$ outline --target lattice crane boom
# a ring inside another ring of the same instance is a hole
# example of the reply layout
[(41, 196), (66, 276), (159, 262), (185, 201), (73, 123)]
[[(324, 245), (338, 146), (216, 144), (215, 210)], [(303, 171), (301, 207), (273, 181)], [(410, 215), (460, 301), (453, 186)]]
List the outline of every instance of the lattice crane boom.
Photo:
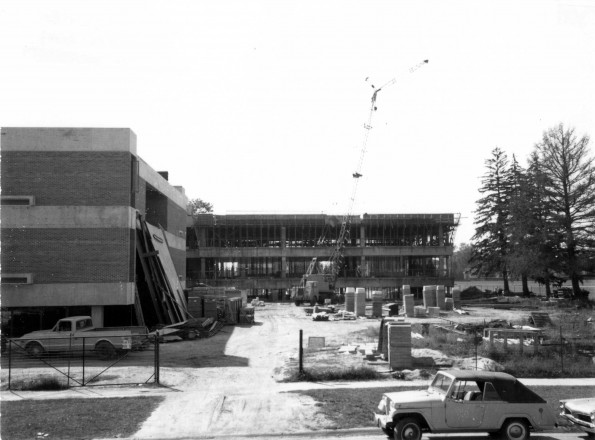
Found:
[[(351, 195), (348, 202), (348, 208), (345, 215), (342, 217), (340, 232), (329, 260), (332, 272), (333, 280), (336, 280), (342, 264), (343, 254), (343, 250), (350, 237), (351, 221), (352, 213), (355, 202), (359, 180), (362, 176), (362, 169), (367, 147), (369, 135), (372, 128), (372, 121), (374, 113), (377, 110), (376, 103), (379, 92), (386, 87), (395, 84), (398, 78), (394, 78), (377, 89), (372, 85), (375, 90), (371, 98), (371, 103), (367, 121), (364, 125), (365, 130), (356, 170), (352, 175), (353, 179), (353, 185)], [(412, 73), (428, 63), (429, 60), (424, 60), (410, 68), (408, 73)]]

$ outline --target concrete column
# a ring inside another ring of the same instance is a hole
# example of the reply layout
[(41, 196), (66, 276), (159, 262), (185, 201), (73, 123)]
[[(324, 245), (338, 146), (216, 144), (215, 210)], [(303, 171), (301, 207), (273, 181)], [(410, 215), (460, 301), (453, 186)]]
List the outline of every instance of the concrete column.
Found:
[(364, 277), (368, 276), (367, 272), (366, 263), (366, 258), (365, 256), (361, 256), (360, 258), (360, 262), (361, 276)]
[(204, 258), (200, 258), (200, 276), (203, 281), (206, 277), (206, 259)]
[(104, 325), (104, 306), (92, 306), (91, 309), (91, 314), (92, 320), (94, 327), (103, 327)]
[(287, 269), (286, 264), (287, 264), (285, 255), (284, 257), (283, 255), (281, 258), (281, 277), (282, 279), (286, 278)]
[(282, 226), (281, 229), (281, 238), (280, 243), (281, 249), (285, 249), (286, 245), (286, 227)]
[(440, 246), (444, 246), (444, 238), (443, 225), (441, 224), (439, 224), (438, 241), (438, 245)]
[(366, 226), (362, 225), (360, 227), (360, 247), (365, 247), (365, 227)]

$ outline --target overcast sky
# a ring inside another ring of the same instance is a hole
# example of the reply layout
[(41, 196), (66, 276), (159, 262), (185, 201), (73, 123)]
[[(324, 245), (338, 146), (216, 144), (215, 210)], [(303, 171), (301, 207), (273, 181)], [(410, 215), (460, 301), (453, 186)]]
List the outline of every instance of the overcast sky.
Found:
[[(461, 223), (455, 242), (468, 242), (473, 232), (473, 213), (486, 160), (497, 146), (524, 163), (544, 131), (560, 122), (576, 128), (578, 134), (595, 135), (595, 4), (591, 1), (411, 1), (122, 1), (4, 1), (0, 2), (0, 126), (129, 127), (137, 134), (137, 153), (155, 169), (169, 171), (171, 184), (184, 186), (188, 198), (200, 198), (213, 204), (216, 213), (347, 213), (353, 188), (352, 173), (358, 168), (373, 89), (396, 78), (378, 94), (353, 213), (461, 213)], [(426, 59), (430, 62), (411, 74), (409, 69)]]

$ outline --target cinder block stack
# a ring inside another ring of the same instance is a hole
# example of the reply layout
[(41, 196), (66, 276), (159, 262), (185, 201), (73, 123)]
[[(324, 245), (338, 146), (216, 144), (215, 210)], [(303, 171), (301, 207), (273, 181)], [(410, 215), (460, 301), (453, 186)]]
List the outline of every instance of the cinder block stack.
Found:
[(382, 307), (384, 295), (382, 291), (376, 291), (372, 292), (372, 316), (377, 317), (382, 317)]
[(427, 311), (425, 307), (423, 306), (414, 306), (414, 317), (426, 317), (427, 313)]
[(445, 309), (448, 311), (452, 311), (453, 309), (453, 299), (451, 298), (445, 298)]
[(381, 328), (379, 338), (379, 343), (378, 350), (381, 354), (381, 355), (384, 360), (388, 360), (388, 326), (392, 323), (399, 322), (404, 323), (404, 318), (399, 318), (387, 317), (382, 320), (381, 324)]
[(408, 294), (407, 295), (403, 295), (404, 306), (405, 312), (408, 317), (413, 317), (414, 315), (414, 295)]
[(427, 309), (429, 317), (439, 317), (440, 315), (440, 308), (438, 307), (428, 307)]
[(443, 285), (437, 285), (436, 288), (436, 307), (439, 307), (440, 310), (445, 310), (445, 286)]
[(410, 295), (411, 293), (410, 285), (402, 285), (402, 295)]
[(460, 308), (461, 306), (460, 302), (461, 292), (459, 287), (454, 287), (452, 291), (452, 295), (453, 305), (454, 308)]
[(348, 312), (354, 312), (355, 310), (355, 288), (349, 287), (347, 287), (345, 293), (345, 310)]
[(423, 286), (423, 303), (425, 308), (431, 307), (435, 307), (436, 305), (436, 287), (437, 286), (434, 285), (430, 286)]
[(355, 312), (356, 316), (365, 316), (365, 305), (366, 293), (365, 288), (356, 288), (355, 297)]
[(399, 369), (397, 370), (407, 369), (412, 367), (411, 344), (411, 324), (401, 323), (391, 323), (388, 327), (388, 358), (389, 364), (391, 369)]

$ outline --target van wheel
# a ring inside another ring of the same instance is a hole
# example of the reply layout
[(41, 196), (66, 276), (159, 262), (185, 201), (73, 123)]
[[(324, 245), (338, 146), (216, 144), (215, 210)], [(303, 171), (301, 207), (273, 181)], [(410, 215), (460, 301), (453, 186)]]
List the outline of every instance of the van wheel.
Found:
[(421, 426), (417, 420), (413, 418), (404, 418), (397, 422), (394, 429), (394, 440), (420, 440), (422, 436)]
[(32, 342), (26, 345), (26, 352), (31, 356), (35, 357), (39, 357), (44, 354), (45, 351), (43, 347), (37, 342)]
[(513, 419), (506, 422), (503, 427), (501, 431), (504, 438), (508, 440), (525, 440), (529, 439), (530, 434), (528, 425), (525, 421)]
[(96, 345), (95, 350), (98, 355), (101, 359), (111, 359), (115, 357), (116, 353), (114, 346), (110, 343), (106, 341), (101, 341)]

